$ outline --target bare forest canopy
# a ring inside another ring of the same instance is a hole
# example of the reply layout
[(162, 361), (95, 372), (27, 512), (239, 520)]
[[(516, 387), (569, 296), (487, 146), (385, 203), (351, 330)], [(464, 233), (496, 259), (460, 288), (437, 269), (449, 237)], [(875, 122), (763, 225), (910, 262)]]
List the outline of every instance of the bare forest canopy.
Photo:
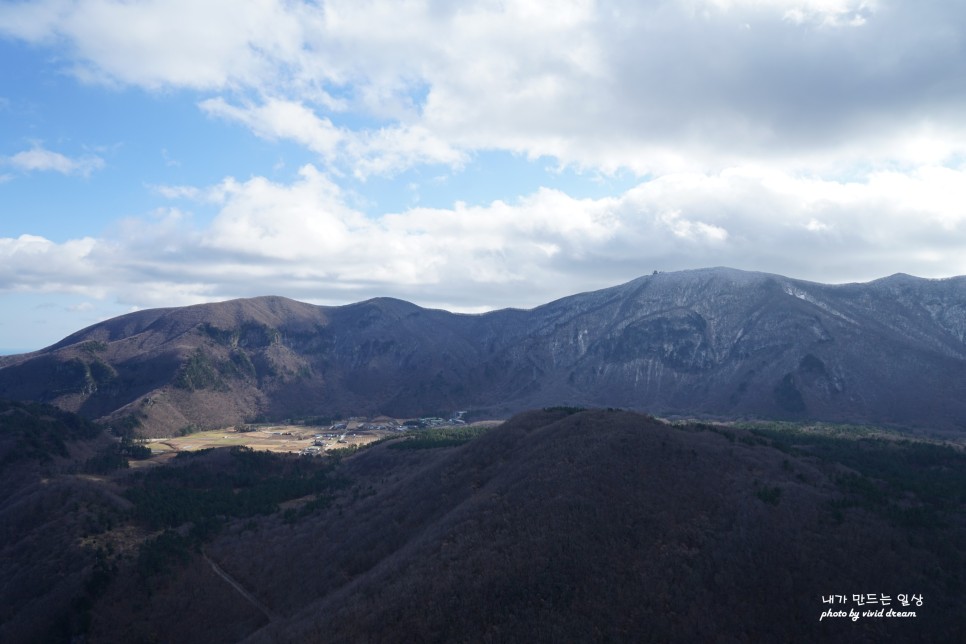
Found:
[[(427, 428), (319, 459), (254, 451), (241, 446), (180, 453), (164, 465), (132, 467), (139, 455), (122, 452), (125, 442), (73, 415), (44, 406), (5, 402), (0, 415), (0, 440), (23, 450), (25, 437), (41, 426), (45, 446), (4, 461), (0, 473), (0, 641), (169, 641), (190, 642), (643, 640), (648, 641), (961, 641), (966, 633), (964, 571), (966, 567), (966, 456), (960, 448), (855, 426), (793, 423), (718, 424), (664, 421), (629, 411), (556, 407), (523, 413), (494, 428)], [(819, 619), (831, 594), (885, 594), (908, 618)], [(91, 465), (103, 452), (123, 456), (123, 465), (92, 472)], [(921, 605), (901, 606), (899, 596), (921, 598)]]

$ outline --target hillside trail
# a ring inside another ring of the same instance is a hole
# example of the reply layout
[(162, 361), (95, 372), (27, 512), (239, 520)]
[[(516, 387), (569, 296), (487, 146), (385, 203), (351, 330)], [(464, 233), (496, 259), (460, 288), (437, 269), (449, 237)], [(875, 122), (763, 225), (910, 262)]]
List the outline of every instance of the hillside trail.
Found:
[(214, 572), (231, 586), (251, 604), (266, 616), (270, 623), (277, 621), (278, 617), (275, 613), (248, 591), (236, 580), (226, 572), (211, 559), (209, 557), (206, 552), (202, 551), (202, 555), (211, 567)]

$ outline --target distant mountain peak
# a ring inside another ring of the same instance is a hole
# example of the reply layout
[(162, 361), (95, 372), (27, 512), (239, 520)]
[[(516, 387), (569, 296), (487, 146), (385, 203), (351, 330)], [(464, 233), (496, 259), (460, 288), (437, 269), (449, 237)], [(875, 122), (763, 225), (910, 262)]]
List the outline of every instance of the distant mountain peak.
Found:
[(966, 279), (927, 280), (899, 274), (870, 283), (832, 286), (763, 273), (718, 267), (647, 275), (618, 286), (570, 296), (529, 310), (506, 309), (482, 314), (455, 314), (392, 298), (376, 298), (344, 306), (316, 306), (276, 295), (130, 313), (89, 327), (38, 353), (4, 358), (0, 370), (0, 397), (53, 403), (89, 417), (140, 424), (144, 434), (169, 434), (190, 426), (218, 426), (252, 419), (318, 415), (425, 415), (458, 409), (499, 416), (530, 407), (579, 404), (633, 408), (664, 415), (789, 418), (886, 423), (957, 429), (966, 417), (966, 401), (956, 393), (966, 389)]

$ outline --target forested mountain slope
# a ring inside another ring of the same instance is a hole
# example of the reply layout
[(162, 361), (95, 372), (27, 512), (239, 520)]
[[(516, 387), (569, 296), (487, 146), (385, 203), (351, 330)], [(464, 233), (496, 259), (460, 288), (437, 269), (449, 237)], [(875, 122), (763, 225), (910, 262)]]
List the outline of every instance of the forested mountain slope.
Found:
[(898, 275), (864, 284), (824, 285), (767, 274), (720, 268), (650, 275), (613, 288), (571, 296), (530, 310), (503, 310), (477, 315), (452, 314), (386, 298), (338, 307), (314, 306), (275, 296), (133, 313), (89, 327), (40, 352), (4, 358), (0, 364), (0, 396), (47, 402), (85, 415), (135, 426), (145, 435), (169, 435), (195, 427), (223, 425), (252, 419), (386, 414), (398, 416), (426, 415), (464, 409), (491, 416), (543, 405), (586, 404), (642, 409), (657, 414), (720, 417), (804, 418), (903, 425), (956, 432), (966, 420), (966, 278), (928, 280)]

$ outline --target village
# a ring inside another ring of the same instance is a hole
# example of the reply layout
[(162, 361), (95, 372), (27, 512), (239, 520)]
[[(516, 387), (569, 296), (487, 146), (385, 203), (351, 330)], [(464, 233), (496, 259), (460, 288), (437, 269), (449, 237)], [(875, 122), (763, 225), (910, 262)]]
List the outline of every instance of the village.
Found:
[[(178, 452), (193, 451), (218, 447), (245, 446), (255, 450), (297, 454), (306, 457), (320, 457), (333, 450), (357, 448), (376, 441), (398, 436), (423, 429), (466, 425), (465, 411), (455, 411), (450, 418), (430, 417), (403, 419), (381, 416), (372, 418), (354, 417), (337, 421), (325, 426), (313, 425), (297, 420), (289, 420), (279, 423), (242, 424), (231, 427), (195, 432), (180, 437), (149, 439), (146, 444), (152, 451), (152, 457), (141, 462), (140, 466), (160, 464), (174, 457)], [(137, 467), (138, 463), (132, 461), (132, 466)]]

